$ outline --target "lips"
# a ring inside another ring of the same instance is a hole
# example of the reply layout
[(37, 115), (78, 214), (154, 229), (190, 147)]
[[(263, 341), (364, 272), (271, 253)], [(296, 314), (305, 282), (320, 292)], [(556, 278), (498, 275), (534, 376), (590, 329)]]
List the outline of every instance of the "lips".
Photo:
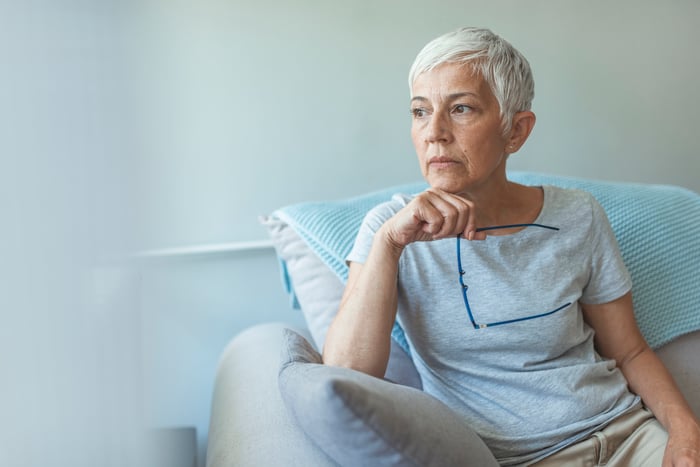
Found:
[(442, 156), (437, 156), (430, 158), (428, 162), (431, 167), (438, 168), (447, 168), (458, 163), (455, 160), (448, 157)]

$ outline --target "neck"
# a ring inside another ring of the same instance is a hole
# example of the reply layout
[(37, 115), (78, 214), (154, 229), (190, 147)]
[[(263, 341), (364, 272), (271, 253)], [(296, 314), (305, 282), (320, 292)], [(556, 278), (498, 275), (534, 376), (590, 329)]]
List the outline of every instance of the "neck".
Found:
[(477, 227), (483, 227), (508, 224), (525, 223), (531, 223), (537, 218), (542, 207), (542, 190), (538, 188), (525, 186), (511, 182), (504, 177), (503, 179), (475, 189), (460, 193), (464, 198), (473, 202), (477, 208)]

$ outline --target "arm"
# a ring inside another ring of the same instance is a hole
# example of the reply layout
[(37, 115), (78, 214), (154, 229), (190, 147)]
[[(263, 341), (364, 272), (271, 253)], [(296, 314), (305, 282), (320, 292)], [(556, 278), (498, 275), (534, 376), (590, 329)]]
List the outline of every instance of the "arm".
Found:
[(475, 220), (471, 203), (457, 196), (431, 188), (417, 196), (411, 202), (383, 224), (374, 236), (371, 248), (364, 264), (351, 263), (348, 281), (338, 312), (328, 331), (323, 351), (323, 359), (325, 364), (352, 368), (379, 377), (384, 377), (389, 356), (391, 332), (397, 311), (397, 281), (399, 260), (405, 246), (416, 241), (429, 241), (459, 235), (472, 239), (482, 238), (484, 234), (475, 234)]
[(387, 245), (380, 245), (379, 232), (375, 237), (370, 253), (365, 264), (351, 263), (348, 280), (338, 312), (328, 331), (323, 351), (323, 362), (328, 365), (349, 367), (379, 377), (383, 377), (388, 363), (390, 348), (390, 337), (396, 313), (397, 301), (397, 289), (396, 280), (398, 269), (398, 259), (403, 250)]
[(631, 292), (609, 303), (595, 305), (582, 304), (585, 319), (595, 331), (595, 340), (596, 348), (603, 357), (614, 359), (627, 380), (631, 390), (640, 396), (643, 401), (669, 433), (669, 439), (664, 458), (664, 466), (686, 466), (700, 465), (700, 424), (674, 382), (671, 375), (643, 338), (634, 318)]

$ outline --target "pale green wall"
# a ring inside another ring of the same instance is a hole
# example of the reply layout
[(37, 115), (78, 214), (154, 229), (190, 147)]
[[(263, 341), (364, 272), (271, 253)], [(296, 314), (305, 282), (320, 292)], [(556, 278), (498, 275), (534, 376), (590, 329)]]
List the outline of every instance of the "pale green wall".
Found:
[(40, 467), (143, 466), (140, 445), (143, 441), (140, 315), (137, 277), (120, 262), (106, 259), (127, 252), (135, 243), (131, 218), (134, 196), (129, 187), (137, 141), (129, 123), (133, 109), (124, 75), (127, 51), (121, 41), (129, 11), (115, 2), (99, 1), (34, 0), (25, 2), (0, 1), (0, 420), (0, 466)]
[(512, 168), (622, 180), (680, 184), (700, 191), (696, 136), (700, 95), (696, 81), (700, 71), (700, 57), (694, 49), (700, 38), (697, 28), (700, 6), (697, 1), (435, 1), (356, 1), (350, 2), (265, 0), (260, 2), (147, 0), (143, 5), (134, 33), (139, 39), (136, 88), (140, 129), (144, 132), (144, 174), (148, 189), (143, 206), (145, 221), (144, 248), (263, 238), (255, 218), (280, 205), (308, 199), (338, 197), (420, 178), (409, 136), (407, 71), (418, 49), (432, 37), (462, 25), (487, 26), (506, 37), (530, 59), (536, 79), (535, 111), (539, 119), (529, 144), (512, 159)]
[[(420, 178), (409, 136), (407, 71), (418, 49), (432, 37), (465, 24), (490, 27), (514, 43), (530, 59), (536, 79), (537, 128), (525, 148), (511, 160), (512, 168), (619, 180), (679, 184), (700, 191), (695, 129), (698, 125), (700, 57), (693, 50), (700, 37), (696, 29), (700, 6), (697, 2), (601, 1), (352, 1), (179, 2), (151, 0), (143, 8), (134, 32), (140, 39), (137, 87), (140, 123), (146, 144), (143, 172), (148, 187), (142, 208), (142, 247), (151, 248), (265, 238), (256, 216), (296, 201), (342, 197)], [(256, 320), (265, 320), (275, 308), (280, 319), (294, 320), (276, 282), (276, 271), (266, 253), (259, 253), (259, 264), (268, 264), (267, 275), (259, 271), (247, 281), (235, 280), (250, 266), (232, 256), (225, 262), (199, 263), (191, 268), (180, 262), (146, 273), (144, 314), (162, 329), (152, 341), (150, 364), (169, 382), (180, 379), (178, 385), (153, 381), (152, 394), (170, 393), (151, 406), (154, 419), (166, 424), (195, 423), (202, 438), (206, 434), (209, 382), (217, 355), (229, 335), (215, 332), (215, 323), (232, 334)], [(175, 369), (170, 361), (189, 361), (185, 368)]]

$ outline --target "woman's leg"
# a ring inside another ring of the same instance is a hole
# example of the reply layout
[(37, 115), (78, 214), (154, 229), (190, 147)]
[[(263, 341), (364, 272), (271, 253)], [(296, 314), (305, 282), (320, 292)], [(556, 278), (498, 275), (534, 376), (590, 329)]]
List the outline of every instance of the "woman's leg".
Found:
[(554, 467), (564, 465), (574, 467), (594, 466), (621, 467), (633, 466), (638, 467), (660, 467), (667, 440), (667, 433), (647, 408), (641, 408), (622, 416), (600, 431), (595, 433), (586, 439), (562, 450), (534, 464), (535, 467)]

